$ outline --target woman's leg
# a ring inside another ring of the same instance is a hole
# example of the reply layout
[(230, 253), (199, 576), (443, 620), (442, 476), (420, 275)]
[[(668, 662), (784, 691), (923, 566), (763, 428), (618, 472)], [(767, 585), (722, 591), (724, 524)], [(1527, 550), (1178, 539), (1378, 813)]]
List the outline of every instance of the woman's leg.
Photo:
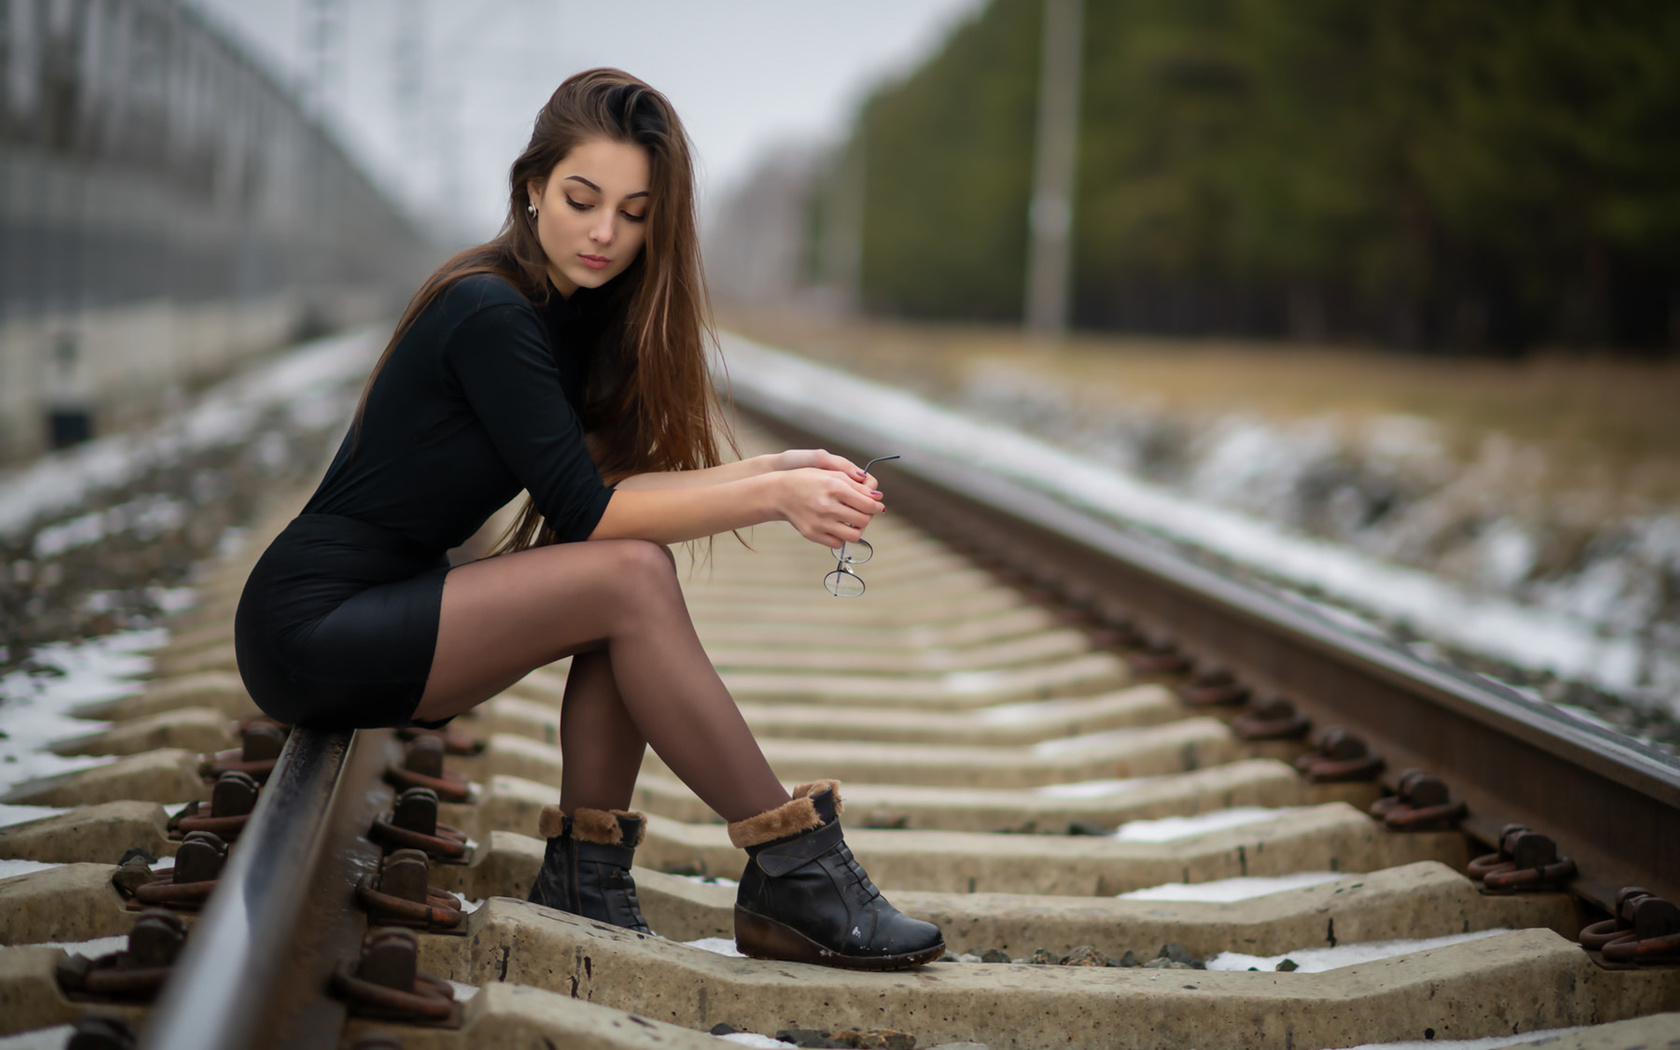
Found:
[[(563, 708), (563, 728), (580, 739), (564, 741), (566, 791), (574, 791), (570, 765), (577, 754), (586, 771), (611, 762), (629, 747), (623, 729), (628, 724), (698, 796), (728, 821), (742, 820), (785, 803), (788, 798), (702, 648), (689, 617), (673, 563), (663, 547), (642, 541), (616, 540), (555, 545), (487, 559), (451, 570), (445, 580), (438, 636), (430, 677), (414, 717), (429, 720), (456, 715), (491, 697), (533, 669), (568, 655), (601, 651), (601, 660), (584, 659), (586, 680), (575, 697), (570, 687)], [(599, 676), (610, 677), (626, 718), (616, 724)], [(579, 783), (575, 790), (618, 790), (604, 785)]]
[(647, 742), (629, 714), (617, 686), (608, 649), (602, 648), (576, 654), (571, 663), (562, 707), (560, 739), (563, 757), (560, 809), (570, 814), (580, 808), (628, 810)]

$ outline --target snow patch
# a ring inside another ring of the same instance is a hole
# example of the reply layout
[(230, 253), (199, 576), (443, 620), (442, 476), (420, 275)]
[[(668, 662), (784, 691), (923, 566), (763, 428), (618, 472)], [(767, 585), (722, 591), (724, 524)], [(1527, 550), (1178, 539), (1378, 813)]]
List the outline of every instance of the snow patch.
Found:
[(1127, 821), (1113, 835), (1118, 841), (1156, 843), (1176, 840), (1196, 835), (1259, 822), (1299, 811), (1299, 807), (1289, 808), (1233, 807), (1195, 816)]
[(747, 1047), (758, 1048), (762, 1050), (776, 1050), (776, 1048), (795, 1048), (796, 1044), (785, 1042), (766, 1035), (744, 1032), (735, 1032), (716, 1036), (716, 1038)]
[(77, 705), (124, 696), (137, 690), (133, 677), (152, 667), (147, 651), (162, 645), (168, 634), (164, 628), (154, 628), (103, 635), (77, 644), (56, 643), (41, 647), (32, 654), (30, 666), (0, 678), (0, 729), (7, 735), (0, 739), (0, 793), (25, 780), (88, 768), (114, 761), (114, 756), (60, 756), (47, 749), (54, 740), (91, 733), (109, 727), (109, 723), (72, 718), (68, 712)]
[(1158, 778), (1152, 777), (1097, 780), (1045, 785), (1035, 788), (1035, 792), (1044, 797), (1062, 799), (1080, 799), (1103, 798), (1125, 793)]
[(1339, 945), (1333, 948), (1306, 948), (1270, 957), (1260, 957), (1231, 952), (1222, 953), (1207, 960), (1207, 970), (1244, 971), (1254, 968), (1263, 971), (1275, 971), (1277, 965), (1287, 958), (1297, 965), (1297, 972), (1314, 973), (1469, 942), (1510, 932), (1502, 928), (1425, 939), (1372, 942)]
[(61, 864), (20, 859), (0, 859), (0, 880), (7, 879), (63, 866)]
[(0, 804), (0, 828), (58, 814), (67, 811), (63, 808), (43, 806)]
[(1117, 898), (1128, 900), (1182, 902), (1235, 902), (1293, 890), (1308, 888), (1345, 877), (1344, 874), (1329, 872), (1301, 872), (1282, 876), (1264, 877), (1240, 877), (1197, 883), (1170, 883), (1119, 894)]
[(38, 947), (61, 948), (72, 954), (95, 958), (128, 949), (128, 939), (126, 935), (117, 935), (77, 942), (45, 942)]
[(732, 938), (711, 937), (682, 942), (688, 946), (730, 957), (745, 958), (744, 954), (737, 950)]
[(75, 1029), (70, 1025), (60, 1025), (52, 1027), (37, 1029), (13, 1035), (0, 1037), (0, 1050), (64, 1050)]
[(1362, 1044), (1349, 1050), (1496, 1050), (1503, 1047), (1552, 1040), (1571, 1033), (1582, 1031), (1583, 1027), (1538, 1030), (1519, 1034), (1512, 1034), (1462, 1040), (1417, 1040), (1388, 1043)]

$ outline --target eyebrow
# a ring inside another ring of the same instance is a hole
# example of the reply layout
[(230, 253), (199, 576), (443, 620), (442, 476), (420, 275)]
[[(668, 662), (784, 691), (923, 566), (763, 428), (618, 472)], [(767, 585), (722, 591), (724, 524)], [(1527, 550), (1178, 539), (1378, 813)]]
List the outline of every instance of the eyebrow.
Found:
[[(599, 193), (603, 192), (600, 187), (584, 177), (578, 175), (566, 176), (566, 181), (573, 181), (578, 182)], [(649, 191), (640, 191), (626, 195), (623, 199), (627, 200), (649, 196)]]

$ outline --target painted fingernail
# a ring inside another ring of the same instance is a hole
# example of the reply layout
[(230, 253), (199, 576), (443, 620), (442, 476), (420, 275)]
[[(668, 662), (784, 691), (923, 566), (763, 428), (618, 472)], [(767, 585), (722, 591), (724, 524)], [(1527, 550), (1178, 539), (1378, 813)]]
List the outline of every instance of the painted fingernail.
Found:
[(867, 476), (863, 470), (856, 471), (856, 476), (861, 480), (866, 478)]
[(871, 494), (873, 498), (879, 499), (883, 497), (883, 493), (879, 491), (873, 491)]

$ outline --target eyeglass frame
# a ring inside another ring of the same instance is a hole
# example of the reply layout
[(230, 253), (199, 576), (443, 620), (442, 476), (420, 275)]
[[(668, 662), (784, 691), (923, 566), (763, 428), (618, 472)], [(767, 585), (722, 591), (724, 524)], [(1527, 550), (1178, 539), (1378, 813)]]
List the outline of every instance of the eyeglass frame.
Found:
[[(838, 563), (837, 568), (824, 575), (823, 582), (825, 588), (831, 596), (853, 598), (862, 596), (866, 589), (864, 581), (850, 566), (868, 562), (873, 555), (873, 545), (861, 538), (857, 541), (843, 541), (838, 549), (831, 551)], [(901, 459), (901, 453), (870, 459), (861, 470), (866, 477), (871, 469), (876, 463)], [(846, 549), (849, 543), (853, 546), (861, 546), (867, 553), (861, 558), (847, 558)], [(848, 577), (859, 589), (854, 593), (842, 593), (838, 585)]]

